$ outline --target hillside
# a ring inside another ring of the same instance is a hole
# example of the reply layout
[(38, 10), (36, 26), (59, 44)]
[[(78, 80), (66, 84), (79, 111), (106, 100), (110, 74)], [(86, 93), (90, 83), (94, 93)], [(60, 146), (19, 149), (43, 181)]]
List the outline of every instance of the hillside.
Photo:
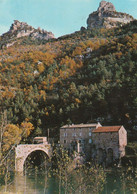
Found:
[(130, 135), (130, 140), (136, 139), (137, 113), (136, 114), (137, 106), (137, 45), (137, 22), (136, 20), (120, 27), (107, 29), (103, 28), (83, 29), (72, 34), (49, 40), (35, 39), (31, 36), (25, 36), (18, 38), (14, 44), (8, 48), (4, 47), (0, 50), (0, 102), (1, 112), (6, 108), (10, 123), (19, 124), (26, 120), (32, 122), (35, 129), (31, 135), (47, 135), (47, 129), (50, 128), (50, 136), (54, 137), (58, 137), (59, 127), (67, 123), (86, 123), (99, 121), (103, 125), (124, 125)]

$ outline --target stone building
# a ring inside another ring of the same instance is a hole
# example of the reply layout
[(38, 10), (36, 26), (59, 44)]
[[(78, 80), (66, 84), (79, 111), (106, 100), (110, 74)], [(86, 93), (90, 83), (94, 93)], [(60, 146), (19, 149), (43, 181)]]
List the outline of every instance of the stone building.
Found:
[(79, 124), (75, 125), (75, 124), (70, 125), (66, 125), (60, 128), (60, 144), (64, 146), (63, 147), (69, 150), (70, 152), (73, 151), (81, 152), (85, 154), (86, 154), (87, 152), (88, 156), (91, 149), (93, 139), (92, 138), (92, 131), (97, 128), (102, 126), (101, 125), (100, 123), (96, 123), (94, 124)]
[(93, 157), (97, 158), (98, 162), (101, 163), (105, 162), (103, 163), (109, 164), (116, 160), (118, 160), (125, 155), (125, 147), (127, 144), (127, 133), (124, 127), (122, 126), (108, 126), (106, 127), (99, 127), (92, 131), (93, 140), (93, 144), (94, 148), (92, 151)]

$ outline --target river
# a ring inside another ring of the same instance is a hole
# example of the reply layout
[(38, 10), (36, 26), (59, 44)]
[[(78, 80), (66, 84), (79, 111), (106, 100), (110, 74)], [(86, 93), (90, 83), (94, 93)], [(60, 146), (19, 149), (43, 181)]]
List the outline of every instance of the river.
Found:
[[(43, 171), (42, 171), (38, 173), (36, 171), (26, 173), (26, 175), (20, 174), (14, 174), (10, 179), (7, 185), (4, 185), (0, 187), (0, 194), (58, 194), (58, 185), (55, 181), (55, 179), (51, 177), (49, 178), (47, 174)], [(120, 174), (113, 173), (108, 172), (107, 175), (107, 182), (104, 187), (104, 191), (100, 193), (103, 194), (111, 194), (112, 192), (116, 194), (131, 194), (134, 193), (128, 190), (125, 190), (126, 185), (120, 184)], [(90, 194), (96, 194), (91, 191)], [(64, 192), (60, 193), (63, 194)], [(78, 193), (73, 192), (76, 194)], [(136, 193), (137, 193), (137, 192), (133, 192)], [(85, 193), (80, 193), (83, 194)]]
[(52, 178), (47, 178), (47, 174), (40, 172), (42, 173), (38, 173), (32, 172), (34, 173), (28, 173), (25, 175), (18, 173), (19, 174), (14, 174), (11, 178), (8, 184), (0, 187), (0, 194), (35, 194), (48, 194), (57, 193), (53, 191), (56, 190), (54, 180), (53, 182)]

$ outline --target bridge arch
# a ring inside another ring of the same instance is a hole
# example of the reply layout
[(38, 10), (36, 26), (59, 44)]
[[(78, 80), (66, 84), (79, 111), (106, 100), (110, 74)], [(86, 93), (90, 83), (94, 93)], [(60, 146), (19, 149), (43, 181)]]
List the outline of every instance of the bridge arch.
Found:
[(34, 151), (30, 152), (26, 158), (25, 160), (24, 158), (23, 170), (25, 171), (28, 167), (32, 169), (36, 167), (37, 166), (39, 168), (46, 168), (46, 165), (48, 161), (49, 157), (46, 152), (42, 149), (35, 149)]
[(52, 153), (52, 150), (50, 144), (45, 145), (43, 144), (29, 144), (27, 145), (18, 145), (16, 148), (15, 153), (16, 151), (15, 164), (15, 170), (19, 172), (23, 172), (24, 164), (26, 160), (31, 153), (36, 151), (40, 151), (44, 152), (47, 156), (48, 157), (50, 157)]

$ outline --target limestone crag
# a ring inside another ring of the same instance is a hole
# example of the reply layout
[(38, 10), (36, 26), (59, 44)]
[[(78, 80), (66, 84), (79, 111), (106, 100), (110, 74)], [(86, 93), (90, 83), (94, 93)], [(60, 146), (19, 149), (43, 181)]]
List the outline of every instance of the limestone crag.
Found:
[(116, 11), (114, 6), (111, 2), (101, 1), (98, 9), (98, 12), (111, 11)]
[(99, 6), (98, 10), (90, 14), (87, 20), (87, 29), (98, 28), (107, 28), (118, 27), (118, 26), (126, 24), (134, 20), (135, 19), (131, 16), (125, 13), (117, 12), (114, 6), (111, 2), (101, 1)]
[(55, 38), (53, 33), (52, 32), (48, 32), (45, 30), (41, 30), (40, 28), (36, 29), (24, 22), (21, 22), (17, 20), (14, 20), (14, 22), (11, 26), (9, 31), (2, 35), (2, 39), (6, 39), (4, 38), (8, 37), (8, 39), (19, 38), (26, 36), (29, 36), (35, 39), (46, 40), (52, 39)]

